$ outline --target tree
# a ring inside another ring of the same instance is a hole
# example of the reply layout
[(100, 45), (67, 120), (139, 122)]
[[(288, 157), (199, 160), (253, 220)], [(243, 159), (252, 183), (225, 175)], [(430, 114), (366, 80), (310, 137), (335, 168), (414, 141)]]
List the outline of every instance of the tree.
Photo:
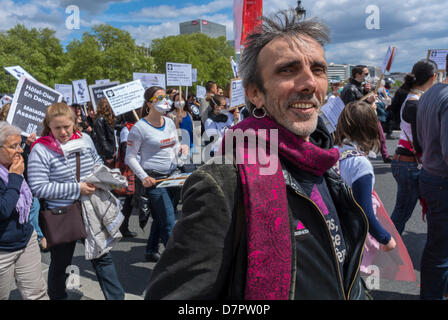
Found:
[(166, 62), (185, 63), (190, 64), (198, 70), (198, 83), (214, 80), (221, 86), (225, 86), (233, 76), (232, 69), (230, 63), (230, 57), (235, 55), (235, 51), (231, 45), (226, 41), (225, 37), (213, 38), (201, 33), (194, 33), (194, 34), (171, 36), (159, 39), (153, 39), (151, 46), (151, 53), (153, 57), (157, 72), (166, 73)]
[(67, 46), (68, 64), (65, 71), (65, 82), (80, 79), (86, 79), (89, 84), (94, 83), (95, 80), (107, 78), (113, 81), (117, 80), (123, 83), (131, 81), (133, 72), (152, 72), (154, 69), (153, 64), (153, 60), (142, 48), (137, 46), (129, 32), (104, 24), (93, 27), (92, 33), (87, 32), (83, 34), (82, 40), (74, 40)]
[[(27, 29), (24, 25), (17, 25), (0, 36), (0, 66), (4, 67), (18, 65), (22, 67), (40, 82), (49, 86), (53, 86), (58, 79), (58, 75), (57, 70), (62, 66), (64, 53), (61, 43), (55, 36), (55, 31), (47, 28), (41, 29), (32, 28), (31, 30)], [(17, 84), (17, 80), (11, 76), (2, 76), (0, 79), (0, 92), (8, 92), (13, 93)]]

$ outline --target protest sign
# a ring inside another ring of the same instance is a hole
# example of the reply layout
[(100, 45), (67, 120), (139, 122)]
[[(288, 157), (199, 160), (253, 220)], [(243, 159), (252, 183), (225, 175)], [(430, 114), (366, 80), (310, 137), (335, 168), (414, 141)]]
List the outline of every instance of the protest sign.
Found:
[(179, 174), (175, 174), (165, 179), (157, 180), (156, 181), (156, 182), (160, 182), (157, 186), (156, 188), (178, 187), (182, 187), (188, 177), (192, 173), (181, 173)]
[(95, 84), (97, 85), (106, 84), (111, 82), (110, 79), (103, 79), (101, 80), (95, 80)]
[(63, 95), (63, 99), (68, 105), (72, 105), (73, 103), (73, 89), (72, 85), (66, 84), (55, 84), (55, 90), (61, 94)]
[(104, 97), (104, 95), (103, 90), (114, 87), (118, 85), (119, 85), (119, 81), (113, 81), (115, 82), (111, 82), (104, 84), (100, 84), (90, 85), (89, 88), (92, 104), (93, 106), (95, 111), (97, 110), (97, 106), (100, 99)]
[(192, 82), (197, 82), (197, 70), (198, 69), (194, 68), (192, 70)]
[(192, 86), (192, 68), (191, 64), (184, 64), (168, 62), (166, 64), (166, 70), (167, 86)]
[(196, 97), (199, 99), (204, 99), (206, 95), (206, 88), (202, 86), (198, 85), (196, 87)]
[(87, 81), (84, 79), (80, 80), (78, 80), (72, 81), (75, 95), (77, 103), (79, 104), (83, 104), (89, 102), (90, 100), (88, 89)]
[(233, 109), (239, 107), (244, 106), (246, 102), (245, 99), (245, 92), (243, 86), (242, 80), (238, 79), (239, 80), (233, 80), (231, 81), (230, 100), (230, 105), (229, 109)]
[(116, 117), (120, 115), (139, 108), (143, 106), (144, 100), (144, 94), (145, 90), (140, 80), (137, 80), (127, 83), (103, 90), (104, 94), (108, 101)]
[(439, 73), (440, 72), (442, 72), (446, 70), (446, 57), (448, 53), (448, 49), (432, 49), (428, 51), (428, 59), (430, 59), (434, 61), (437, 64)]
[(343, 102), (340, 97), (335, 97), (337, 98), (331, 99), (321, 108), (322, 113), (325, 115), (324, 119), (328, 120), (330, 124), (326, 124), (328, 129), (330, 133), (336, 131), (336, 128), (339, 116), (345, 106)]
[(22, 76), (18, 83), (7, 119), (7, 122), (18, 127), (23, 131), (21, 135), (28, 136), (33, 133), (40, 134), (42, 130), (42, 126), (46, 110), (51, 104), (62, 101), (63, 95), (56, 91), (44, 85)]
[(12, 66), (10, 67), (4, 67), (5, 70), (12, 75), (18, 80), (20, 80), (23, 74), (24, 75), (26, 76), (26, 78), (37, 81), (37, 80), (26, 71), (20, 66)]
[(150, 87), (157, 86), (161, 87), (165, 89), (166, 87), (165, 74), (144, 73), (135, 73), (134, 71), (133, 76), (133, 80), (141, 80), (141, 82), (145, 90)]

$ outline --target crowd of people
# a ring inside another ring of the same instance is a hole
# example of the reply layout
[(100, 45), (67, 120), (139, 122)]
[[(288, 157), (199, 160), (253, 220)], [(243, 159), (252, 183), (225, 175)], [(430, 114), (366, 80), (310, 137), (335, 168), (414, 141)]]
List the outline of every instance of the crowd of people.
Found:
[[(428, 237), (421, 264), (421, 299), (445, 299), (448, 292), (448, 221), (443, 200), (448, 186), (448, 138), (447, 134), (448, 82), (436, 84), (437, 65), (429, 59), (419, 60), (406, 76), (404, 83), (395, 94), (391, 94), (392, 83), (388, 78), (377, 86), (369, 81), (369, 69), (364, 65), (355, 66), (347, 82), (335, 81), (328, 83), (323, 47), (329, 40), (327, 26), (317, 21), (299, 21), (293, 12), (280, 12), (273, 19), (264, 17), (262, 28), (249, 36), (241, 58), (240, 70), (246, 95), (246, 106), (230, 109), (229, 90), (212, 81), (206, 82), (206, 97), (199, 101), (192, 93), (187, 97), (175, 88), (150, 87), (145, 90), (142, 108), (116, 117), (106, 98), (101, 99), (97, 106), (57, 103), (47, 107), (42, 132), (22, 138), (20, 129), (6, 122), (10, 104), (3, 106), (0, 112), (0, 299), (7, 299), (14, 280), (24, 299), (66, 299), (66, 268), (71, 264), (77, 240), (50, 246), (53, 235), (41, 229), (39, 215), (40, 210), (58, 210), (71, 207), (82, 198), (93, 196), (99, 187), (83, 181), (99, 163), (110, 169), (118, 168), (129, 181), (129, 189), (111, 191), (121, 202), (122, 219), (119, 229), (122, 237), (134, 238), (137, 234), (128, 228), (132, 211), (147, 206), (152, 218), (144, 259), (155, 264), (146, 295), (147, 299), (364, 299), (369, 295), (360, 273), (368, 265), (363, 247), (378, 242), (384, 252), (397, 250), (397, 241), (376, 218), (377, 197), (373, 196), (375, 177), (369, 155), (380, 153), (384, 162), (390, 164), (398, 189), (391, 219), (398, 234), (402, 234), (419, 198), (428, 222)], [(269, 148), (262, 149), (276, 168), (270, 175), (263, 174), (264, 165), (259, 158), (252, 164), (245, 155), (253, 151), (247, 140), (235, 141), (232, 151), (227, 149), (226, 139), (235, 139), (227, 133), (230, 128), (253, 132), (256, 139), (273, 140), (266, 130), (277, 131), (277, 155)], [(111, 255), (108, 251), (90, 259), (105, 299), (123, 301), (125, 294)], [(332, 99), (341, 99), (345, 106), (341, 113), (334, 133), (329, 133), (320, 115), (321, 106)], [(209, 144), (212, 159), (231, 157), (231, 164), (203, 163), (187, 168), (185, 161), (199, 148)], [(158, 182), (179, 172), (192, 172), (182, 188), (156, 188)], [(386, 139), (391, 138), (394, 121), (400, 125), (400, 135), (394, 156), (387, 150)], [(42, 277), (41, 252), (50, 251), (51, 262), (47, 281)], [(178, 203), (182, 203), (182, 214), (178, 214)]]

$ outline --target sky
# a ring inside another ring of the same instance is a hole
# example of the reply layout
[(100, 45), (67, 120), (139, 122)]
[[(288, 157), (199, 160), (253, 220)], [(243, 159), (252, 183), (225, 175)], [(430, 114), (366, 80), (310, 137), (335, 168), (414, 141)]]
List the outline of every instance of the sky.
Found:
[[(448, 49), (448, 0), (303, 0), (302, 5), (306, 11), (306, 18), (316, 18), (327, 24), (330, 29), (331, 43), (325, 47), (327, 63), (367, 64), (381, 66), (389, 46), (397, 46), (397, 52), (390, 72), (410, 72), (414, 63), (427, 56), (428, 49)], [(233, 0), (115, 0), (0, 0), (0, 31), (5, 31), (20, 23), (28, 27), (42, 28), (46, 27), (56, 30), (56, 35), (64, 46), (74, 39), (80, 39), (83, 32), (88, 32), (92, 26), (104, 23), (129, 31), (138, 44), (148, 46), (152, 39), (179, 34), (179, 22), (200, 19), (209, 20), (226, 26), (228, 40), (233, 40)], [(298, 5), (296, 0), (263, 0), (264, 15), (268, 16), (282, 9), (294, 8)], [(65, 11), (71, 5), (76, 5), (80, 14), (80, 29), (68, 29), (66, 23), (73, 15), (73, 11)]]

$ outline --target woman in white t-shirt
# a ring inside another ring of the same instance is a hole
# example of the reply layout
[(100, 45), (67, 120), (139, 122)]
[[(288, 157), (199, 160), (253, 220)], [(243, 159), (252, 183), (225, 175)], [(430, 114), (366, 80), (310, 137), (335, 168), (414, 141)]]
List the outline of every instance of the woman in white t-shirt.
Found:
[(210, 100), (210, 110), (207, 119), (204, 124), (205, 134), (210, 138), (214, 137), (211, 141), (212, 144), (210, 155), (212, 158), (219, 149), (225, 131), (234, 125), (234, 119), (232, 115), (228, 112), (226, 98), (220, 95), (214, 95)]
[(127, 141), (127, 147), (125, 161), (140, 180), (145, 188), (145, 193), (148, 198), (153, 220), (147, 244), (145, 259), (150, 262), (157, 262), (160, 257), (158, 250), (160, 239), (166, 245), (175, 222), (173, 201), (179, 189), (161, 188), (156, 188), (156, 180), (169, 176), (178, 168), (178, 159), (181, 154), (188, 154), (188, 146), (180, 146), (176, 126), (172, 120), (163, 115), (170, 110), (167, 96), (164, 89), (160, 87), (150, 87), (145, 91), (142, 118), (131, 128)]

